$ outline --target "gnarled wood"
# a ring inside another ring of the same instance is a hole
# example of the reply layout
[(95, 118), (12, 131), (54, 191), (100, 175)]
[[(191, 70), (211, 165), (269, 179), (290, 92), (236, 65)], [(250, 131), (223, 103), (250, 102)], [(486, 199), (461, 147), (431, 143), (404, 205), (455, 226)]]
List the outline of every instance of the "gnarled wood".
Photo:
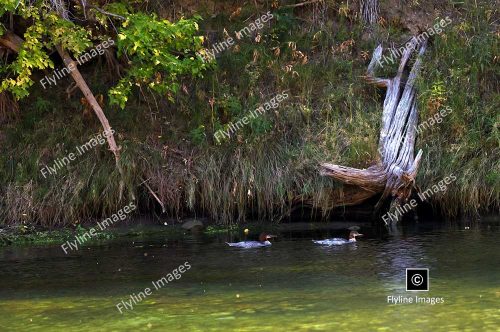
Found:
[[(382, 46), (378, 46), (374, 52), (365, 77), (368, 82), (387, 89), (386, 96), (384, 102), (379, 142), (379, 163), (363, 170), (326, 163), (321, 164), (321, 174), (331, 177), (344, 183), (358, 186), (365, 191), (383, 194), (376, 206), (377, 211), (388, 196), (392, 196), (397, 204), (403, 204), (411, 195), (422, 154), (421, 149), (414, 158), (414, 149), (418, 116), (415, 82), (421, 67), (422, 56), (426, 49), (426, 41), (419, 45), (419, 52), (406, 80), (404, 77), (408, 62), (415, 49), (410, 47), (403, 52), (398, 70), (395, 77), (390, 79), (376, 77), (374, 73), (377, 66), (381, 64)], [(345, 205), (351, 205), (351, 202), (345, 202)]]
[(367, 169), (360, 170), (354, 168), (326, 163), (320, 165), (322, 168), (320, 174), (324, 176), (330, 176), (347, 184), (359, 186), (368, 191), (376, 193), (380, 192), (384, 187), (386, 180), (386, 171), (378, 165), (371, 166)]

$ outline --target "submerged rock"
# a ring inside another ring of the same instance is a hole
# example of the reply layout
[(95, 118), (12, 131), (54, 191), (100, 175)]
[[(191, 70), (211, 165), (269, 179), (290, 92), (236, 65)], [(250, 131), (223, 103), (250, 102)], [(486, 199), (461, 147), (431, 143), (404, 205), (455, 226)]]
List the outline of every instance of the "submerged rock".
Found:
[(198, 219), (190, 219), (186, 221), (180, 226), (184, 229), (189, 230), (200, 230), (204, 228), (204, 225), (202, 221)]

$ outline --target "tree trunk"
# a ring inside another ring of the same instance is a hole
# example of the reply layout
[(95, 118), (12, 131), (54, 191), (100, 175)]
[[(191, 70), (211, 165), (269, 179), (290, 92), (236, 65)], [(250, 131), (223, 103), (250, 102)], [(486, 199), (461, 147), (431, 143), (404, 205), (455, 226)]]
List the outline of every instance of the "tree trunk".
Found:
[[(375, 49), (372, 59), (368, 67), (366, 79), (370, 83), (387, 89), (383, 110), (378, 150), (380, 161), (367, 169), (358, 169), (326, 163), (321, 164), (321, 174), (328, 176), (348, 184), (359, 186), (364, 191), (372, 192), (372, 196), (383, 193), (376, 207), (376, 212), (388, 196), (392, 196), (393, 202), (391, 208), (405, 203), (409, 197), (414, 186), (415, 179), (422, 154), (421, 149), (414, 158), (414, 149), (418, 117), (415, 82), (421, 66), (421, 58), (426, 49), (426, 41), (414, 47), (419, 47), (419, 53), (403, 87), (403, 75), (414, 49), (410, 47), (403, 52), (397, 74), (393, 79), (378, 78), (374, 76), (375, 67), (381, 64), (382, 46), (380, 45)], [(348, 206), (350, 202), (346, 202)]]
[(15, 34), (10, 31), (6, 31), (3, 36), (0, 36), (0, 44), (4, 45), (6, 48), (14, 52), (14, 53), (18, 53), (22, 44), (24, 40)]
[[(67, 52), (61, 45), (57, 45), (56, 48), (59, 54), (68, 68), (74, 68), (70, 73), (76, 84), (80, 89), (98, 117), (105, 131), (108, 144), (115, 157), (116, 166), (121, 176), (119, 184), (119, 199), (121, 202), (124, 186), (124, 174), (120, 162), (120, 147), (117, 146), (108, 121), (102, 109), (88, 86), (77, 68), (77, 64), (75, 62)], [(60, 17), (71, 22), (66, 4), (63, 0), (51, 0), (51, 4)]]
[(361, 0), (360, 3), (360, 13), (363, 20), (367, 25), (371, 26), (377, 23), (378, 19), (379, 11), (379, 7), (378, 0)]
[(101, 124), (105, 131), (108, 144), (115, 157), (116, 163), (121, 173), (121, 168), (119, 163), (120, 155), (120, 148), (116, 144), (111, 128), (107, 119), (101, 107), (85, 81), (81, 74), (77, 68), (77, 64), (70, 56), (61, 46), (56, 46), (57, 50), (67, 68), (73, 68), (70, 73), (76, 84), (83, 94), (88, 102), (91, 106), (96, 114)]

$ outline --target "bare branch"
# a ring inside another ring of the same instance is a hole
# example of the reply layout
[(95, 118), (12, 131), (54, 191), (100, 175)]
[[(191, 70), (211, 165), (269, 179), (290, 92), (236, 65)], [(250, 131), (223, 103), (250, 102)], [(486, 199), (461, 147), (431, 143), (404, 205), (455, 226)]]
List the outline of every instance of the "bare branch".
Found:
[(121, 20), (126, 20), (126, 18), (120, 15), (109, 12), (106, 11), (98, 7), (94, 6), (90, 6), (88, 7), (92, 8), (105, 15), (111, 16), (117, 18)]

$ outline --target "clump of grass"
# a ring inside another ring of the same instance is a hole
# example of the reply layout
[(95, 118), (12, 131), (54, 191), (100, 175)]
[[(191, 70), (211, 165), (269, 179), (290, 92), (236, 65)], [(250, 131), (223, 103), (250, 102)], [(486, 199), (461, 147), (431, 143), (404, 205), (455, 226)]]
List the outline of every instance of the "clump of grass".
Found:
[(20, 225), (16, 227), (2, 228), (0, 231), (0, 246), (15, 245), (43, 245), (61, 243), (71, 238), (73, 233), (69, 229), (64, 229), (56, 231), (38, 231), (32, 226)]
[(474, 4), (467, 2), (462, 10), (459, 19), (455, 19), (451, 29), (436, 37), (425, 61), (425, 68), (420, 81), (420, 120), (424, 121), (435, 114), (439, 109), (447, 107), (452, 108), (452, 113), (444, 118), (443, 122), (423, 131), (418, 140), (418, 146), (424, 149), (425, 157), (419, 174), (418, 181), (424, 189), (434, 184), (453, 172), (459, 180), (450, 185), (445, 193), (432, 198), (432, 202), (447, 215), (476, 214), (500, 209), (500, 156), (498, 122), (498, 79), (494, 69), (499, 67), (494, 57), (499, 53), (496, 32), (493, 28), (493, 18), (490, 14), (490, 4), (480, 0)]

